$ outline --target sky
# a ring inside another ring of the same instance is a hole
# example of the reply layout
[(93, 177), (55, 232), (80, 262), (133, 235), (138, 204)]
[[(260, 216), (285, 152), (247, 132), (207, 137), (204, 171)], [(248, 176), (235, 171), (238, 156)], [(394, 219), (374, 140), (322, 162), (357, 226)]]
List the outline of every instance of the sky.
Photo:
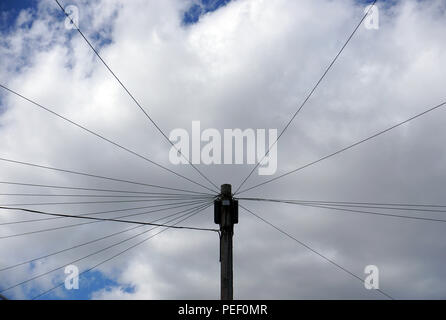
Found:
[[(339, 0), (235, 0), (231, 1), (157, 0), (75, 0), (61, 2), (63, 6), (74, 5), (79, 9), (79, 27), (114, 72), (164, 132), (180, 128), (190, 132), (192, 121), (200, 121), (202, 129), (283, 129), (362, 18), (367, 1)], [(445, 101), (446, 65), (446, 3), (441, 0), (378, 1), (379, 29), (367, 29), (363, 24), (277, 144), (278, 169), (274, 176), (259, 176), (256, 170), (245, 186), (250, 187), (320, 158)], [(64, 266), (75, 264), (81, 272), (101, 264), (80, 277), (78, 290), (67, 290), (62, 285), (40, 299), (219, 299), (219, 238), (212, 232), (170, 229), (100, 265), (153, 232), (138, 236), (137, 229), (119, 233), (130, 226), (108, 222), (59, 228), (80, 223), (76, 218), (13, 224), (8, 223), (43, 217), (35, 214), (2, 209), (0, 223), (0, 292), (10, 299), (31, 299), (65, 280)], [(176, 172), (209, 187), (208, 183), (189, 165), (172, 165), (169, 160), (170, 145), (139, 109), (75, 30), (65, 28), (65, 17), (53, 0), (7, 1), (0, 2), (0, 84)], [(363, 278), (366, 265), (377, 265), (380, 276), (380, 288), (396, 299), (446, 299), (445, 223), (343, 212), (288, 204), (239, 200), (241, 204), (329, 258)], [(446, 152), (444, 146), (446, 111), (441, 108), (341, 154), (243, 194), (260, 198), (446, 205), (444, 198)], [(202, 192), (207, 190), (108, 143), (0, 88), (0, 157), (109, 177)], [(386, 299), (375, 290), (366, 290), (361, 282), (241, 209), (234, 236), (234, 298), (239, 299)], [(0, 183), (0, 203), (72, 215), (147, 206), (151, 203), (42, 204), (75, 201), (66, 195), (74, 191)], [(156, 188), (53, 171), (0, 161), (0, 181), (142, 192), (160, 192)], [(217, 185), (229, 183), (237, 187), (254, 166), (245, 164), (199, 165), (199, 169)], [(214, 229), (212, 206), (181, 225)], [(139, 217), (140, 221), (151, 221), (173, 213), (174, 209)], [(422, 213), (382, 210), (386, 213), (417, 216)], [(442, 218), (443, 212), (426, 212), (423, 217)], [(40, 257), (46, 257), (6, 270), (1, 269)], [(94, 195), (100, 192), (75, 191), (77, 195)], [(113, 212), (99, 217), (118, 217), (123, 213)], [(38, 196), (16, 196), (23, 193), (46, 194)], [(77, 201), (91, 201), (95, 199), (76, 197)]]

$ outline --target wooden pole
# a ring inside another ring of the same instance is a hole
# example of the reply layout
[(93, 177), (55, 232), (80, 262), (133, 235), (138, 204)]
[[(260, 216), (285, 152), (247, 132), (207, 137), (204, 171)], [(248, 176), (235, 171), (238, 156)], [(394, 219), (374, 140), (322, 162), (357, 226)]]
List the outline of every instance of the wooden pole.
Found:
[(221, 300), (233, 300), (233, 243), (234, 223), (238, 223), (238, 202), (233, 200), (230, 184), (223, 184), (221, 187), (221, 191), (220, 198), (214, 202), (214, 222), (220, 225), (220, 254), (221, 276)]

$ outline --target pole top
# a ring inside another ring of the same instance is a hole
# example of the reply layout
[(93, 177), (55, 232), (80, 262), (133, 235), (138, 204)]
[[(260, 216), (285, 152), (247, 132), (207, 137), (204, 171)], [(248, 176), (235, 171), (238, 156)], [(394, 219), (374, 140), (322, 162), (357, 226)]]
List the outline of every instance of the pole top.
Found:
[(232, 197), (232, 188), (231, 184), (222, 184), (221, 187), (221, 195), (224, 197)]

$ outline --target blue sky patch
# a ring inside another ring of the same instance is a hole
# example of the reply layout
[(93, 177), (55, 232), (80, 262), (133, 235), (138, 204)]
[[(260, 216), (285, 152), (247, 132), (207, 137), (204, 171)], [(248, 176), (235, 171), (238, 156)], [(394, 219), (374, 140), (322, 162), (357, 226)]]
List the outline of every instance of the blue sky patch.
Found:
[[(80, 275), (79, 280), (79, 289), (75, 290), (66, 290), (63, 285), (59, 290), (63, 291), (64, 295), (62, 298), (66, 300), (80, 300), (92, 299), (91, 294), (96, 291), (100, 290), (115, 287), (120, 285), (117, 282), (106, 277), (99, 271), (90, 271)], [(42, 297), (42, 299), (61, 299), (61, 296), (58, 295), (56, 289), (54, 291)], [(126, 292), (131, 293), (135, 292), (133, 287), (127, 287), (123, 289)]]
[(203, 15), (209, 12), (212, 12), (225, 5), (232, 0), (200, 0), (195, 3), (184, 13), (183, 18), (183, 23), (187, 25), (197, 23), (200, 18)]
[[(9, 31), (13, 27), (18, 16), (21, 10), (29, 8), (36, 9), (37, 7), (38, 0), (0, 0), (0, 32)], [(186, 25), (194, 24), (199, 21), (200, 17), (209, 12), (212, 12), (229, 3), (232, 0), (198, 0), (188, 8), (188, 10), (183, 14), (182, 23)], [(61, 14), (60, 18), (64, 18), (62, 11)]]
[(9, 31), (13, 27), (18, 16), (21, 10), (29, 8), (33, 9), (37, 8), (37, 0), (0, 0), (0, 31)]

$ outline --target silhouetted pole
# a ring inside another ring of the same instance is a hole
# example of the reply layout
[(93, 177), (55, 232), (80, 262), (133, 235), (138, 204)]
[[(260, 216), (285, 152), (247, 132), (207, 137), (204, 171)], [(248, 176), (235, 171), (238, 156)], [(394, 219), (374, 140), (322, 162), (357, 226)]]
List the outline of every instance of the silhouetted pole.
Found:
[(233, 242), (234, 224), (238, 223), (238, 201), (233, 199), (230, 184), (223, 184), (221, 187), (221, 193), (219, 198), (214, 201), (214, 222), (220, 225), (220, 253), (221, 275), (221, 300), (233, 300)]

